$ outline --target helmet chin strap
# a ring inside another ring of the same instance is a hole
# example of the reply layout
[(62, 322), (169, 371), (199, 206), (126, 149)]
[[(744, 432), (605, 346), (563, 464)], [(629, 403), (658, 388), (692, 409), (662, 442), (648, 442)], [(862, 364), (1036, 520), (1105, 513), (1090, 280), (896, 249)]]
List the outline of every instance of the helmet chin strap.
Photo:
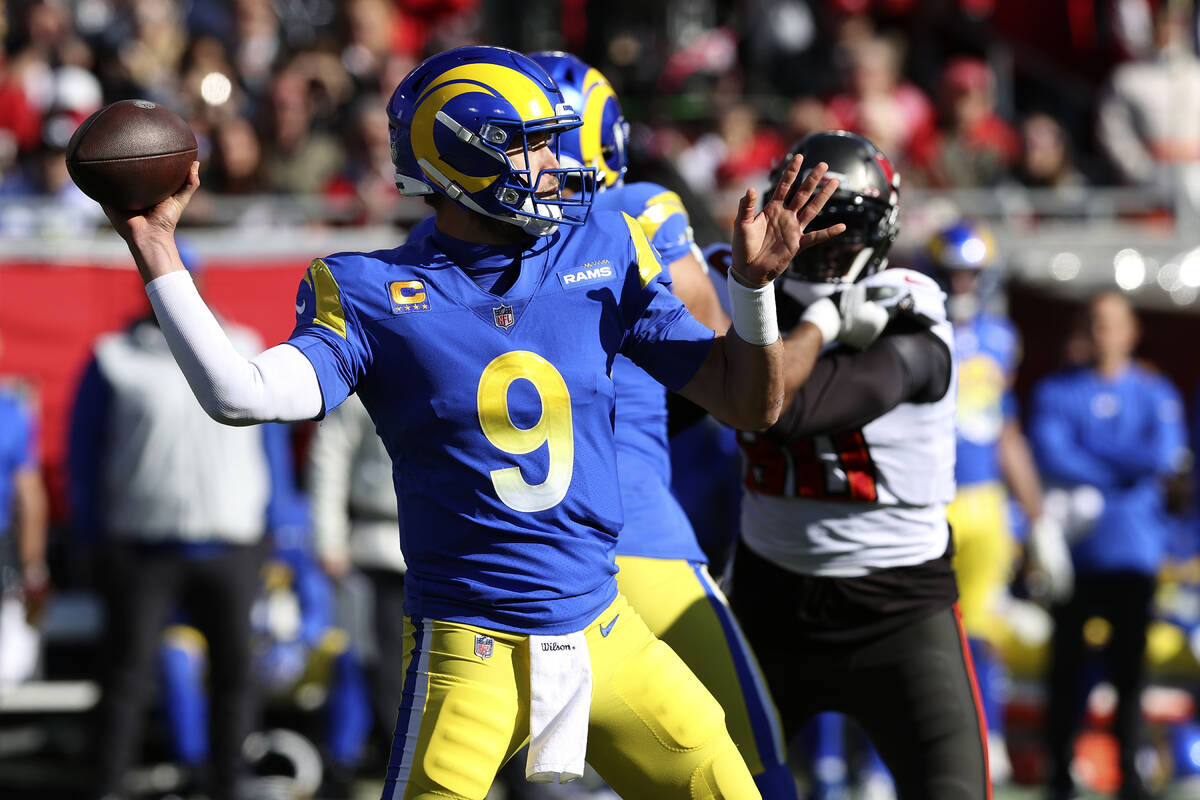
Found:
[(867, 247), (863, 247), (856, 256), (850, 267), (844, 275), (841, 282), (846, 283), (853, 283), (858, 280), (859, 275), (872, 256), (875, 248)]

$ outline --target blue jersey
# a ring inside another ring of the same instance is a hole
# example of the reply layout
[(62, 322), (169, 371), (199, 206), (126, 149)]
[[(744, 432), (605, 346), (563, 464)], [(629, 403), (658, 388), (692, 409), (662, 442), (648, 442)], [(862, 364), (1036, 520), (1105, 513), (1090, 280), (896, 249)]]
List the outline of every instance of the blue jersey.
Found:
[(712, 332), (695, 321), (664, 283), (660, 262), (638, 224), (625, 215), (596, 211), (587, 223), (537, 240), (514, 257), (521, 264), (514, 283), (499, 296), (483, 289), (437, 245), (435, 235), (412, 238), (399, 248), (367, 254), (345, 253), (314, 261), (298, 290), (296, 328), (289, 340), (313, 362), (328, 411), (357, 390), (393, 460), (403, 548), (409, 569), (406, 581), (408, 614), (517, 632), (562, 633), (581, 629), (615, 599), (613, 550), (622, 519), (613, 437), (614, 389), (610, 374), (617, 354), (627, 355), (668, 386), (678, 389), (692, 378), (711, 346)]
[[(615, 429), (621, 495), (626, 519), (616, 546), (618, 555), (702, 561), (706, 560), (686, 515), (670, 491), (671, 467), (667, 433), (666, 389), (623, 354), (617, 356), (612, 372), (617, 394)], [(664, 267), (664, 279), (670, 281), (669, 265), (692, 251), (693, 243), (687, 213), (678, 194), (653, 183), (629, 183), (597, 194), (593, 209), (620, 211), (635, 219), (659, 255)]]
[(27, 407), (16, 395), (0, 388), (0, 536), (8, 529), (11, 518), (13, 497), (15, 488), (14, 479), (19, 471), (37, 467), (35, 425)]
[(969, 322), (955, 326), (955, 348), (959, 366), (956, 415), (957, 441), (955, 478), (959, 488), (987, 482), (999, 482), (1002, 478), (997, 447), (1004, 424), (1015, 416), (1016, 406), (1011, 389), (1012, 377), (1020, 357), (1018, 336), (1008, 319), (984, 313), (978, 315)]
[(1135, 364), (1117, 378), (1107, 378), (1090, 369), (1079, 369), (1051, 376), (1036, 387), (1029, 434), (1046, 485), (1076, 486), (1086, 484), (1096, 487), (1103, 496), (1103, 510), (1071, 547), (1077, 569), (1083, 572), (1131, 570), (1151, 575), (1157, 571), (1169, 545), (1170, 528), (1165, 517), (1163, 479), (1178, 469), (1187, 441), (1178, 393), (1164, 377)]

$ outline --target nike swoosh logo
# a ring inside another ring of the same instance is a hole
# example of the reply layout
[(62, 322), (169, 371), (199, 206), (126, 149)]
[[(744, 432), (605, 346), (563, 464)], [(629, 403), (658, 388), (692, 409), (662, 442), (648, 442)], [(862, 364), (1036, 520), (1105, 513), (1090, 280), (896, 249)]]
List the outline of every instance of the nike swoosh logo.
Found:
[(302, 301), (296, 304), (295, 309), (297, 314), (302, 314), (306, 307), (306, 301)]
[(607, 637), (611, 631), (616, 622), (619, 617), (619, 614), (613, 617), (613, 618), (607, 625), (601, 624), (600, 629), (602, 637)]

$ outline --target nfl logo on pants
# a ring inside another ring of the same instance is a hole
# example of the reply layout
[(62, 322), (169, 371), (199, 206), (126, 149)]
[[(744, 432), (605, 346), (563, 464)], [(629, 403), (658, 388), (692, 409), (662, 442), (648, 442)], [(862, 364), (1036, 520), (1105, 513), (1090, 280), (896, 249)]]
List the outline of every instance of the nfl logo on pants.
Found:
[(493, 653), (494, 641), (492, 637), (481, 635), (475, 635), (474, 651), (475, 655), (482, 659), (486, 659), (491, 657)]
[(514, 324), (515, 320), (512, 306), (507, 305), (503, 305), (499, 307), (493, 307), (494, 322), (497, 327), (506, 330)]

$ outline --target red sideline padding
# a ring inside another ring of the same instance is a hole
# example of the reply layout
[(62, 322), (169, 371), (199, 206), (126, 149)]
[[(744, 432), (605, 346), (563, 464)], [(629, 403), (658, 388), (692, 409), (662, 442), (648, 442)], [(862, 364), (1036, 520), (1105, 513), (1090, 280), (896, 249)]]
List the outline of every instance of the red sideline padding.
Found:
[[(31, 384), (40, 403), (41, 445), (45, 471), (51, 493), (53, 518), (60, 521), (66, 517), (65, 458), (71, 405), (79, 378), (90, 359), (92, 344), (100, 334), (121, 328), (150, 309), (140, 279), (132, 267), (7, 262), (0, 267), (0, 375), (17, 377)], [(226, 317), (257, 330), (267, 347), (286, 339), (294, 324), (294, 296), (309, 261), (301, 257), (256, 262), (208, 260), (203, 275), (203, 290), (208, 301)]]

